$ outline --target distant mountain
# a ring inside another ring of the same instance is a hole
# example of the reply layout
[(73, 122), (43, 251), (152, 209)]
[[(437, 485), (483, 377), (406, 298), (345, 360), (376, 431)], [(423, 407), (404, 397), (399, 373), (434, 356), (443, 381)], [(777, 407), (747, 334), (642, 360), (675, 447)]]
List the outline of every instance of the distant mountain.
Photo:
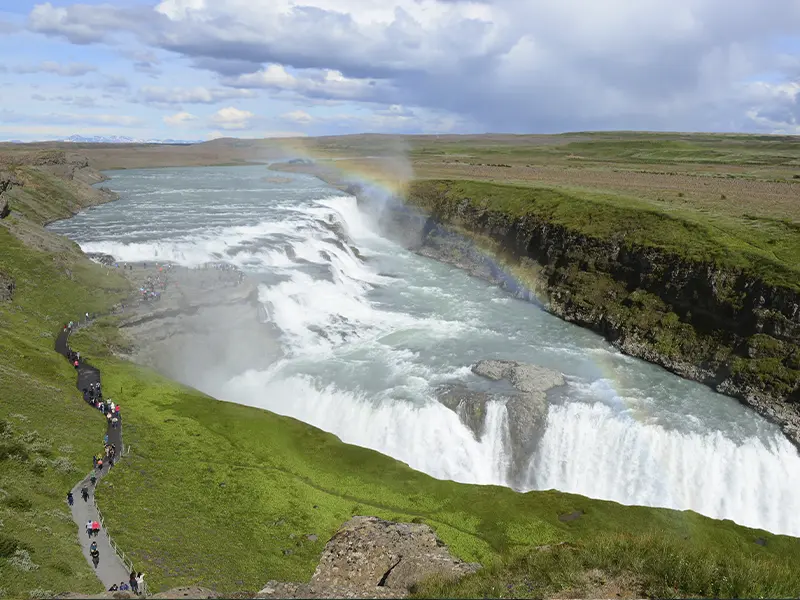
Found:
[(205, 140), (188, 140), (166, 139), (140, 139), (123, 136), (89, 136), (74, 135), (64, 138), (54, 138), (24, 141), (15, 139), (11, 140), (0, 140), (0, 143), (18, 143), (49, 142), (94, 143), (117, 144), (180, 144), (184, 145), (201, 143)]
[(89, 136), (73, 135), (66, 138), (62, 138), (55, 141), (82, 143), (114, 143), (127, 144), (138, 143), (161, 144), (188, 144), (201, 143), (203, 140), (151, 139), (138, 139), (125, 136)]

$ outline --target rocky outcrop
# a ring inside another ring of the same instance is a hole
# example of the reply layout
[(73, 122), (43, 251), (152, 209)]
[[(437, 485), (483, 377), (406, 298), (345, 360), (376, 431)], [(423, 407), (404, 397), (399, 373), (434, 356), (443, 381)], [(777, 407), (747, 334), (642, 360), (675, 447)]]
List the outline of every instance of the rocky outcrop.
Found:
[(311, 581), (307, 584), (270, 581), (258, 594), (257, 598), (393, 598), (404, 597), (426, 578), (437, 575), (456, 579), (480, 569), (480, 565), (461, 561), (451, 556), (445, 545), (429, 526), (422, 524), (389, 522), (376, 517), (356, 516), (342, 526), (326, 545)]
[(0, 302), (12, 300), (15, 289), (15, 283), (13, 279), (9, 276), (1, 272), (0, 273)]
[(472, 373), (494, 380), (506, 379), (517, 389), (526, 393), (543, 393), (552, 388), (566, 384), (564, 378), (561, 373), (536, 365), (507, 360), (482, 360), (471, 367)]
[(526, 475), (530, 460), (545, 429), (548, 410), (546, 394), (548, 390), (566, 384), (562, 374), (540, 366), (507, 360), (483, 360), (472, 366), (473, 373), (495, 381), (506, 380), (520, 393), (511, 395), (506, 405), (508, 416), (509, 435), (512, 447), (512, 459), (509, 468), (509, 480), (512, 484), (519, 483)]
[(491, 401), (504, 401), (505, 397), (484, 392), (472, 390), (462, 385), (444, 385), (439, 388), (437, 396), (439, 402), (457, 414), (462, 422), (473, 432), (478, 440), (482, 438), (485, 428), (487, 404)]
[(0, 172), (0, 219), (4, 219), (9, 216), (11, 211), (8, 192), (10, 192), (13, 187), (21, 185), (20, 181), (12, 174), (5, 172)]
[(408, 195), (411, 207), (398, 204), (383, 213), (398, 232), (398, 240), (417, 240), (406, 245), (427, 256), (447, 262), (504, 287), (526, 299), (539, 301), (548, 311), (568, 321), (600, 333), (623, 352), (656, 363), (681, 376), (704, 383), (719, 392), (736, 397), (782, 427), (788, 438), (800, 447), (800, 293), (796, 287), (768, 283), (756, 273), (731, 270), (714, 261), (683, 257), (658, 247), (647, 247), (630, 243), (622, 236), (606, 239), (593, 237), (537, 214), (517, 215), (492, 207), (480, 198), (458, 197), (447, 182), (415, 182)]
[(514, 389), (494, 392), (473, 390), (461, 384), (441, 386), (438, 390), (437, 398), (445, 406), (456, 413), (460, 419), (475, 435), (478, 440), (483, 437), (486, 425), (487, 405), (491, 402), (505, 403), (509, 431), (511, 459), (507, 475), (511, 485), (521, 483), (526, 475), (530, 460), (544, 431), (548, 412), (547, 391), (565, 384), (563, 376), (559, 373), (539, 366), (506, 360), (483, 360), (470, 367), (473, 373), (494, 381), (506, 380)]

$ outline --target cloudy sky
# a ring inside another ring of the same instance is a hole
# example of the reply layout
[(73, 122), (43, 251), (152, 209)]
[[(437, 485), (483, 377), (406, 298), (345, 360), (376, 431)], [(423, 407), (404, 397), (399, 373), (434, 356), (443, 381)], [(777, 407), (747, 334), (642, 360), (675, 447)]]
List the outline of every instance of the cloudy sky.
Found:
[(800, 0), (166, 0), (0, 1), (0, 139), (32, 140), (72, 135), (124, 135), (139, 138), (207, 139), (222, 136), (253, 137), (361, 132), (550, 132), (610, 129), (800, 133)]

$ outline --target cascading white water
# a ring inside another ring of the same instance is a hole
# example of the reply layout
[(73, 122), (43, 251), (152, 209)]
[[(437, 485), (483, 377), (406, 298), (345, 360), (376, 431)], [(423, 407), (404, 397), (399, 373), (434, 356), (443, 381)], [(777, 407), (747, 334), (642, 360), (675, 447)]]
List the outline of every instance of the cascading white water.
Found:
[(689, 508), (714, 518), (732, 518), (744, 525), (800, 535), (800, 495), (796, 489), (800, 480), (800, 459), (795, 448), (777, 433), (768, 446), (756, 438), (750, 438), (738, 445), (719, 431), (703, 435), (668, 430), (658, 425), (648, 425), (627, 414), (616, 413), (605, 404), (574, 402), (550, 408), (547, 427), (537, 454), (530, 464), (527, 483), (530, 489), (556, 489), (618, 502), (681, 509)]
[[(456, 382), (490, 389), (469, 371), (469, 364), (484, 358), (509, 358), (563, 370), (569, 382), (550, 408), (546, 429), (525, 480), (514, 485), (526, 489), (558, 489), (626, 503), (688, 509), (781, 533), (800, 534), (800, 455), (776, 429), (735, 401), (618, 353), (595, 335), (561, 321), (462, 273), (415, 255), (380, 237), (359, 211), (354, 198), (338, 195), (312, 179), (293, 175), (291, 184), (254, 185), (265, 175), (261, 167), (195, 169), (132, 171), (115, 174), (111, 184), (124, 198), (57, 225), (89, 251), (110, 253), (122, 261), (168, 260), (190, 266), (223, 259), (257, 275), (272, 277), (260, 286), (259, 296), (284, 345), (285, 357), (268, 369), (235, 372), (205, 389), (217, 397), (289, 415), (336, 434), (344, 441), (381, 451), (433, 476), (471, 483), (506, 485), (510, 454), (507, 415), (503, 402), (489, 402), (483, 436), (478, 441), (456, 414), (436, 401), (438, 385)], [(159, 214), (183, 214), (183, 220), (160, 219)], [(361, 259), (347, 246), (351, 241), (366, 260)]]

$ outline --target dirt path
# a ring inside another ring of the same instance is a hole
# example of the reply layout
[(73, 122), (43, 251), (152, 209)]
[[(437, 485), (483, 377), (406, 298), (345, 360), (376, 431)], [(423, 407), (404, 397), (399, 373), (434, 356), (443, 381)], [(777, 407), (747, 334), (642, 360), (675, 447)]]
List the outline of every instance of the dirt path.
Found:
[[(94, 487), (90, 481), (90, 474), (88, 474), (72, 488), (74, 503), (71, 510), (73, 519), (78, 528), (78, 537), (84, 555), (90, 565), (93, 563), (89, 552), (91, 543), (95, 540), (100, 556), (100, 560), (95, 572), (107, 590), (114, 583), (128, 582), (130, 573), (113, 549), (110, 539), (103, 525), (99, 534), (90, 538), (86, 532), (86, 521), (101, 521), (94, 499)], [(77, 386), (79, 390), (87, 389), (90, 383), (100, 383), (100, 370), (81, 360), (77, 372)], [(122, 441), (122, 421), (121, 416), (118, 428), (107, 427), (108, 442), (116, 447), (121, 456), (123, 448)], [(56, 339), (55, 350), (67, 358), (69, 352), (68, 339), (70, 331), (63, 328)], [(99, 482), (111, 469), (106, 462), (101, 470), (93, 469)], [(81, 489), (85, 486), (89, 492), (88, 500), (84, 501), (81, 495)], [(88, 456), (85, 462), (89, 462)]]

